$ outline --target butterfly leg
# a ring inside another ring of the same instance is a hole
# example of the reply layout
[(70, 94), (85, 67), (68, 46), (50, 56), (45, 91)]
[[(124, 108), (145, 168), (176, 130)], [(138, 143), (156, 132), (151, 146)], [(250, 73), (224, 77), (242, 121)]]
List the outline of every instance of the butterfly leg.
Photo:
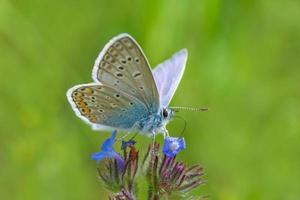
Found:
[(167, 129), (165, 128), (164, 127), (163, 132), (164, 138), (169, 137), (169, 133)]
[(118, 140), (124, 140), (127, 136), (131, 134), (132, 133), (128, 131), (127, 133), (119, 138), (116, 139)]
[[(129, 141), (133, 140), (138, 134), (140, 132), (136, 131), (140, 129), (137, 128), (140, 127), (136, 124), (132, 127), (131, 131), (132, 130), (131, 132), (135, 132), (133, 136), (129, 139)], [(127, 136), (131, 133), (127, 133), (126, 136)]]

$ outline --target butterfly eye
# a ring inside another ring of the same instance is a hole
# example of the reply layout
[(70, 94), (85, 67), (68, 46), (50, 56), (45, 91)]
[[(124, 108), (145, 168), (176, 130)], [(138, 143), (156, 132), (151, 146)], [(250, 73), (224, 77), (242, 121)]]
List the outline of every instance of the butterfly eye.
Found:
[(168, 111), (165, 109), (163, 109), (163, 117), (166, 118), (168, 117)]

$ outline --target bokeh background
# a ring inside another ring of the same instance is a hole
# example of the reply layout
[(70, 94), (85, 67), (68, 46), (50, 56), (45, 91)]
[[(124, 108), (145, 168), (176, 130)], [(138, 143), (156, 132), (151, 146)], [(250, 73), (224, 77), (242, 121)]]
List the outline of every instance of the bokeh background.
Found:
[[(122, 32), (128, 32), (140, 43), (153, 67), (167, 58), (180, 49), (186, 47), (189, 51), (189, 58), (183, 79), (171, 104), (179, 106), (209, 107), (211, 111), (204, 113), (180, 112), (189, 124), (185, 133), (188, 148), (178, 156), (189, 164), (200, 163), (205, 167), (207, 184), (195, 191), (193, 195), (209, 195), (211, 199), (229, 200), (276, 199), (295, 200), (300, 198), (300, 38), (300, 4), (298, 0), (254, 1), (188, 0), (183, 1), (167, 0), (140, 1), (136, 0), (104, 1), (11, 0), (0, 0), (0, 187), (0, 199), (44, 200), (63, 199), (106, 199), (107, 193), (96, 178), (96, 164), (89, 156), (98, 150), (99, 146), (110, 133), (97, 133), (75, 116), (68, 103), (65, 94), (67, 89), (76, 84), (90, 82), (92, 66), (99, 52), (109, 39)], [(169, 127), (172, 135), (178, 134), (182, 128), (182, 122), (176, 120)], [(139, 144), (148, 144), (149, 138), (138, 136)]]

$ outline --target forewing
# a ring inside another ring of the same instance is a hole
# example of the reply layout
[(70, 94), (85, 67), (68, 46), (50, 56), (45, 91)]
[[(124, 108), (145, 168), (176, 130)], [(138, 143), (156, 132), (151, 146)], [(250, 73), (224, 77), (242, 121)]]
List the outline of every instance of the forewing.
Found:
[(96, 82), (100, 82), (104, 85), (106, 85), (116, 89), (133, 96), (145, 104), (145, 105), (150, 112), (156, 112), (159, 108), (159, 98), (158, 93), (152, 73), (147, 60), (142, 50), (137, 43), (132, 37), (127, 34), (121, 34), (110, 41), (104, 48), (96, 60), (95, 65), (93, 71), (93, 78)]
[(165, 61), (157, 66), (153, 71), (153, 74), (159, 94), (160, 98), (160, 103), (162, 107), (166, 108), (169, 104), (179, 84), (184, 72), (188, 54), (186, 49), (182, 49), (182, 50), (174, 54), (170, 59)]
[(142, 102), (135, 98), (125, 93), (124, 92), (108, 86), (93, 83), (91, 84), (79, 85), (72, 88), (67, 92), (68, 99), (73, 109), (78, 116), (85, 121), (90, 124), (97, 128), (102, 128), (106, 129), (111, 128), (128, 130), (132, 128), (137, 121), (144, 117), (148, 114), (147, 109)]

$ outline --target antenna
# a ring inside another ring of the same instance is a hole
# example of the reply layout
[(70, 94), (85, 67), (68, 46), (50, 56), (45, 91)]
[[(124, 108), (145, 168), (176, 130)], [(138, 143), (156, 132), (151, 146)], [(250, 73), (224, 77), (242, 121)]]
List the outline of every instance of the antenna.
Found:
[(180, 110), (186, 110), (190, 111), (203, 112), (208, 111), (208, 108), (200, 108), (188, 107), (184, 107), (180, 106), (178, 107), (171, 107), (169, 108), (174, 109), (175, 112), (178, 112)]
[(186, 130), (187, 122), (184, 118), (178, 115), (175, 115), (174, 118), (182, 119), (184, 122), (184, 126), (179, 136), (180, 137), (182, 137), (185, 130)]

